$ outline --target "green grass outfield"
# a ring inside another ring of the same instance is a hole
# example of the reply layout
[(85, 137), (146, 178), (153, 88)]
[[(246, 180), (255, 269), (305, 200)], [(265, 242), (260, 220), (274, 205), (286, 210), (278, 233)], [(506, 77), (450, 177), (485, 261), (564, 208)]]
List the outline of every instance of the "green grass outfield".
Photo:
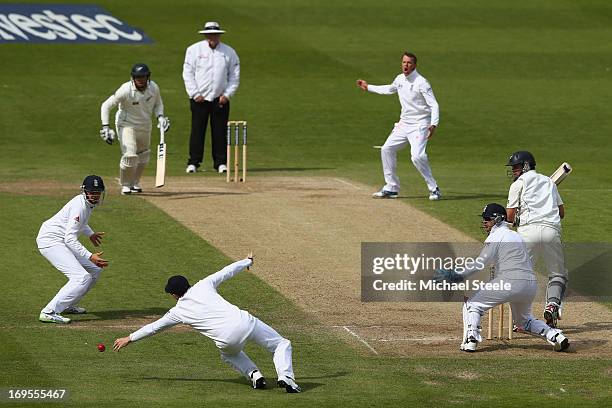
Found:
[[(508, 186), (504, 164), (512, 150), (532, 150), (543, 173), (550, 173), (565, 160), (576, 169), (559, 189), (566, 203), (565, 239), (572, 242), (612, 242), (612, 173), (610, 169), (612, 122), (609, 110), (612, 87), (612, 6), (606, 1), (466, 1), (247, 1), (167, 2), (153, 0), (145, 2), (97, 1), (118, 18), (145, 30), (156, 42), (152, 45), (0, 45), (1, 182), (58, 181), (78, 185), (85, 174), (96, 172), (110, 180), (116, 176), (120, 148), (104, 144), (98, 136), (100, 103), (127, 79), (133, 62), (148, 62), (161, 89), (172, 127), (167, 137), (170, 175), (184, 174), (190, 117), (180, 71), (185, 48), (201, 38), (196, 32), (206, 20), (218, 20), (228, 32), (223, 39), (237, 50), (242, 62), (241, 87), (232, 102), (232, 118), (249, 120), (251, 176), (264, 177), (280, 174), (341, 176), (366, 183), (375, 191), (382, 183), (379, 152), (371, 146), (382, 144), (400, 112), (397, 97), (362, 93), (353, 83), (359, 77), (375, 84), (389, 83), (399, 71), (400, 54), (408, 48), (419, 56), (419, 71), (430, 80), (442, 109), (440, 127), (428, 148), (432, 169), (447, 199), (430, 204), (424, 184), (404, 150), (399, 159), (403, 199), (478, 238), (478, 215), (486, 201), (505, 202)], [(0, 193), (0, 249), (4, 295), (2, 299), (3, 320), (0, 326), (0, 387), (67, 387), (72, 393), (69, 404), (76, 406), (186, 406), (261, 405), (276, 406), (390, 406), (399, 405), (542, 406), (603, 406), (611, 400), (611, 360), (547, 360), (546, 352), (537, 360), (476, 358), (379, 358), (363, 356), (255, 277), (245, 273), (223, 287), (228, 298), (276, 327), (294, 342), (296, 372), (307, 393), (293, 397), (276, 390), (254, 392), (220, 360), (212, 343), (193, 332), (165, 333), (131, 346), (123, 353), (97, 353), (95, 344), (127, 333), (90, 324), (82, 329), (38, 325), (34, 317), (64, 280), (36, 251), (34, 240), (40, 223), (60, 208), (70, 197)], [(193, 279), (215, 271), (230, 260), (143, 200), (115, 196), (93, 214), (92, 225), (109, 233), (104, 247), (113, 263), (86, 300), (93, 314), (82, 319), (104, 319), (161, 314), (173, 303), (161, 292), (166, 276), (183, 272)], [(269, 358), (257, 349), (248, 349), (271, 380), (273, 371)], [(192, 177), (219, 177), (209, 171)]]

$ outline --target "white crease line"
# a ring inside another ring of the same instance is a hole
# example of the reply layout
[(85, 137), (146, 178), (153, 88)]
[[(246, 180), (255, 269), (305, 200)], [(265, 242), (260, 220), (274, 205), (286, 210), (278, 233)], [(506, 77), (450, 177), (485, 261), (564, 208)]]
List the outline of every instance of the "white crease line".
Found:
[(333, 179), (339, 182), (343, 183), (352, 187), (357, 190), (361, 190), (361, 188), (360, 187), (353, 184), (342, 179), (338, 178), (335, 178)]
[(380, 354), (361, 337), (359, 335), (352, 331), (346, 326), (342, 326), (345, 330), (353, 336), (355, 337), (362, 343), (371, 351), (376, 355)]
[(424, 337), (420, 338), (408, 338), (386, 339), (375, 339), (375, 341), (384, 342), (397, 342), (401, 341), (416, 342), (437, 342), (455, 340), (459, 340), (462, 338), (458, 337)]

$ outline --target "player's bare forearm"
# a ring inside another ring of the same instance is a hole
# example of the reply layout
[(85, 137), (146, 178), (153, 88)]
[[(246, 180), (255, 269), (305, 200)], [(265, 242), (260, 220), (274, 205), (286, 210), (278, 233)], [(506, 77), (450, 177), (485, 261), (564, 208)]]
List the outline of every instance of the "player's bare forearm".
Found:
[(507, 222), (512, 223), (514, 223), (516, 215), (516, 208), (508, 208), (506, 209), (507, 215)]

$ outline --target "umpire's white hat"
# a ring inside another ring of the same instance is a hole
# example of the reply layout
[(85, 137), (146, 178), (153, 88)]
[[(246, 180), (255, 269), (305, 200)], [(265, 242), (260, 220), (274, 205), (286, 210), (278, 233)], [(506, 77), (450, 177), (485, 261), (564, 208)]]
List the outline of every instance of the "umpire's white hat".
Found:
[(220, 29), (220, 26), (218, 22), (206, 22), (204, 28), (204, 29), (199, 31), (200, 34), (221, 34), (225, 33), (225, 31)]

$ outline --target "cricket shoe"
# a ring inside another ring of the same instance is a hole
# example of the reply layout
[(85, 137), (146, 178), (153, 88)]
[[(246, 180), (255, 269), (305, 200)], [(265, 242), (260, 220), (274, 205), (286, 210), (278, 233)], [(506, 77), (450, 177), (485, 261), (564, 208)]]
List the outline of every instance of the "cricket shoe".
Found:
[(85, 314), (87, 313), (86, 309), (81, 307), (75, 306), (70, 306), (63, 311), (63, 313), (68, 314)]
[(142, 189), (139, 185), (134, 185), (130, 187), (131, 194), (132, 193), (142, 193), (143, 190)]
[(433, 201), (440, 200), (442, 197), (442, 195), (440, 190), (437, 186), (435, 190), (430, 192), (429, 199), (429, 200)]
[(555, 351), (560, 352), (565, 350), (569, 348), (570, 344), (569, 340), (564, 335), (561, 330), (557, 329), (550, 329), (546, 335), (547, 340), (553, 347)]
[(544, 318), (548, 326), (555, 328), (557, 327), (557, 322), (560, 317), (559, 308), (561, 307), (557, 303), (553, 302), (549, 302), (545, 307), (544, 312)]
[(289, 377), (285, 377), (282, 379), (278, 379), (277, 384), (279, 388), (285, 388), (287, 393), (299, 393), (301, 392), (301, 388), (297, 385), (293, 379)]
[(250, 375), (252, 383), (252, 387), (255, 389), (264, 389), (266, 386), (266, 381), (265, 379), (259, 370), (254, 370)]
[(121, 189), (121, 195), (128, 195), (132, 194), (131, 188), (128, 186), (122, 186)]
[(393, 199), (398, 197), (398, 192), (386, 191), (388, 190), (381, 189), (381, 190), (377, 192), (372, 195), (373, 198), (384, 199)]
[(195, 165), (191, 164), (186, 167), (186, 173), (196, 173), (197, 169)]
[(220, 173), (226, 173), (227, 171), (227, 166), (223, 164), (221, 164), (220, 166), (219, 164), (218, 171)]
[(67, 318), (64, 317), (56, 313), (47, 313), (41, 312), (39, 316), (39, 321), (46, 323), (67, 324), (71, 323), (71, 319)]
[(478, 342), (475, 337), (471, 336), (467, 339), (467, 341), (461, 344), (460, 349), (461, 351), (470, 352), (475, 352), (478, 344)]

